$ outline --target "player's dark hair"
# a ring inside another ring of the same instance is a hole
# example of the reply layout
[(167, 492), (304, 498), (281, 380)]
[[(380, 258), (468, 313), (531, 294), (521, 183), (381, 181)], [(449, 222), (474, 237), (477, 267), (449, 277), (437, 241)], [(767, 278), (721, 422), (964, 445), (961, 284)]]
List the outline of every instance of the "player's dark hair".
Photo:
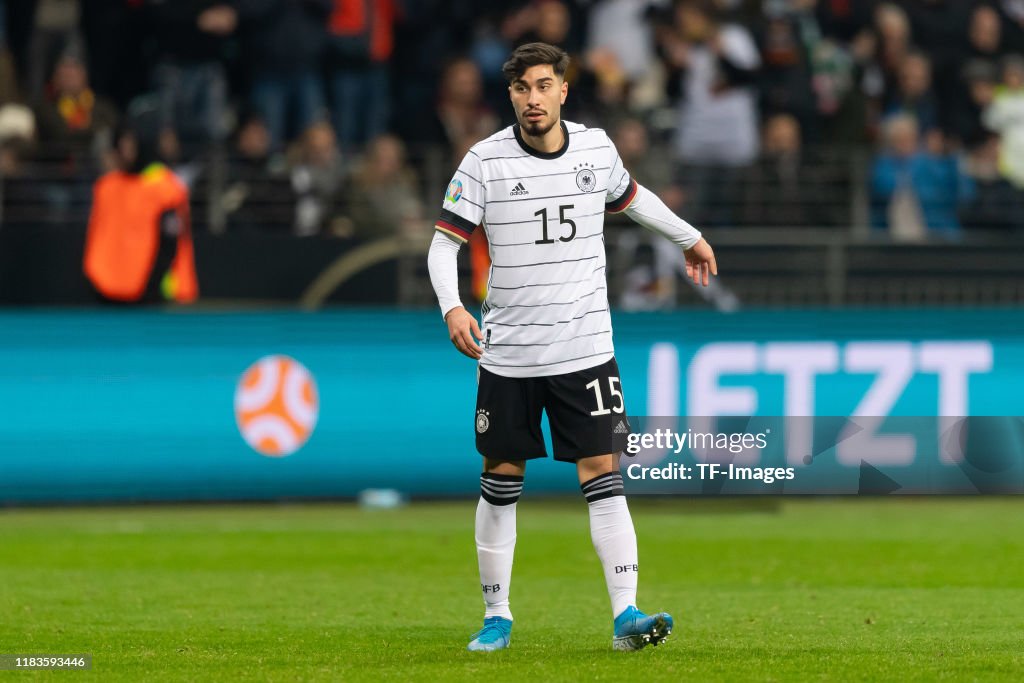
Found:
[(541, 42), (535, 42), (522, 45), (516, 48), (502, 67), (503, 75), (510, 84), (521, 78), (527, 69), (533, 66), (548, 64), (552, 66), (555, 74), (563, 78), (570, 63), (569, 55), (562, 48)]

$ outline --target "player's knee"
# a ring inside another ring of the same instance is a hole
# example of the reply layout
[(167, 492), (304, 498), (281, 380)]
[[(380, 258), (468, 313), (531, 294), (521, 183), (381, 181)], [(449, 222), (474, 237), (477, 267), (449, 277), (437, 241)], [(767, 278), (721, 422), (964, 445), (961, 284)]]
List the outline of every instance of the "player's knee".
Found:
[(488, 473), (523, 477), (525, 474), (525, 469), (526, 465), (525, 461), (501, 461), (484, 458), (484, 472)]
[(616, 455), (612, 454), (603, 455), (588, 457), (577, 460), (577, 470), (580, 483), (582, 484), (596, 477), (612, 472), (618, 472), (618, 459)]

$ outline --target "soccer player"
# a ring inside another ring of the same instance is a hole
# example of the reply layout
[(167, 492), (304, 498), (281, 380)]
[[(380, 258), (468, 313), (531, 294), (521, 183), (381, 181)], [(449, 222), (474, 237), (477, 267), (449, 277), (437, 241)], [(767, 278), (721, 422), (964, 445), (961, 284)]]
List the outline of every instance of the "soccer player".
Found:
[[(645, 227), (663, 235), (683, 249), (688, 277), (705, 286), (718, 271), (712, 250), (701, 234), (630, 177), (605, 131), (561, 120), (560, 111), (568, 92), (564, 77), (570, 59), (562, 49), (541, 42), (517, 47), (503, 68), (518, 123), (472, 146), (448, 186), (428, 257), (430, 275), (452, 342), (460, 352), (479, 361), (475, 424), (477, 448), (484, 459), (474, 533), (485, 609), (484, 627), (472, 637), (468, 650), (495, 651), (509, 646), (512, 624), (509, 591), (516, 532), (516, 505), (522, 490), (527, 459), (547, 457), (541, 427), (542, 411), (547, 411), (556, 461), (575, 462), (581, 488), (589, 507), (591, 538), (603, 567), (613, 613), (613, 648), (632, 651), (664, 640), (674, 625), (669, 614), (645, 615), (636, 608), (638, 561), (636, 536), (624, 495), (618, 460), (630, 432), (613, 344), (606, 284), (603, 221), (604, 212), (623, 212)], [(457, 256), (460, 247), (479, 226), (486, 230), (492, 262), (481, 328), (458, 297)]]

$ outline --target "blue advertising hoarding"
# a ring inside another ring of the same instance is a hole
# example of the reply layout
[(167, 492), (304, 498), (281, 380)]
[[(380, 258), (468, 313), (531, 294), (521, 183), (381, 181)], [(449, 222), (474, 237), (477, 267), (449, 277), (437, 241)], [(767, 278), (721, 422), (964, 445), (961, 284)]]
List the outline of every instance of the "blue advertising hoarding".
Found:
[[(166, 313), (101, 311), (1, 313), (3, 362), (0, 375), (0, 502), (256, 499), (352, 496), (367, 488), (393, 488), (413, 496), (475, 495), (480, 462), (474, 448), (475, 363), (454, 351), (436, 312), (348, 311), (314, 313)], [(1012, 310), (844, 311), (746, 311), (729, 316), (705, 311), (614, 315), (616, 349), (629, 415), (713, 417), (717, 415), (882, 417), (889, 416), (1024, 416), (1024, 312)], [(883, 472), (916, 472), (920, 483), (957, 464), (957, 457), (879, 423), (866, 443)], [(863, 470), (863, 453), (817, 445), (813, 433), (792, 430), (770, 456), (789, 467), (818, 468), (811, 480), (826, 493), (829, 477)], [(546, 493), (577, 491), (570, 467), (549, 461), (530, 464), (527, 490)], [(1020, 454), (1012, 421), (998, 447), (1013, 450), (1000, 478), (1017, 482)], [(750, 492), (730, 485), (712, 492)], [(785, 492), (816, 492), (791, 485)], [(849, 492), (846, 482), (831, 492)]]

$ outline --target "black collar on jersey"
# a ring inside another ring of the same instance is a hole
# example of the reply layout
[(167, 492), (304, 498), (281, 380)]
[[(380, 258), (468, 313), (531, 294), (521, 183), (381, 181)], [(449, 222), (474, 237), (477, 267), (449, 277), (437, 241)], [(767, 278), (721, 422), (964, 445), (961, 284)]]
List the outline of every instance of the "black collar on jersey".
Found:
[(559, 122), (563, 133), (563, 146), (554, 152), (542, 152), (532, 147), (525, 142), (521, 134), (520, 124), (516, 123), (513, 127), (514, 136), (521, 148), (529, 154), (535, 157), (543, 159), (555, 159), (564, 155), (568, 148), (569, 144), (569, 132), (563, 120)]

